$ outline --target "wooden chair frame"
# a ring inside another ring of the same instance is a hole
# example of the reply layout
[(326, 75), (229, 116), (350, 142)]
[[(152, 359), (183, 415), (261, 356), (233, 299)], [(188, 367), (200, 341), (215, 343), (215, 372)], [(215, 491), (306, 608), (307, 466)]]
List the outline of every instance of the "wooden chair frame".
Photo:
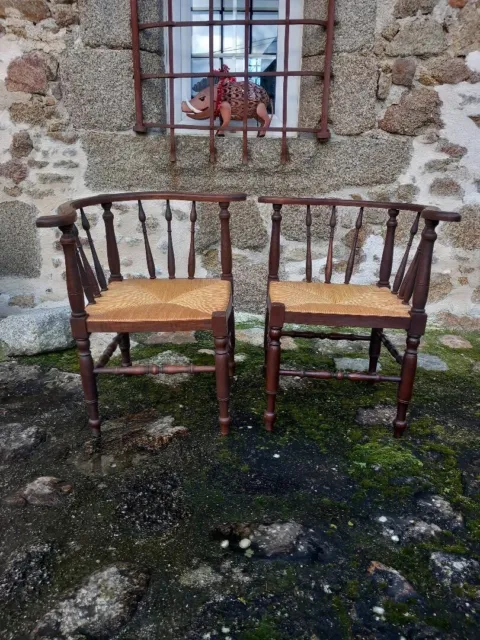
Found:
[[(98, 404), (97, 378), (98, 374), (122, 375), (215, 373), (220, 416), (219, 421), (222, 434), (228, 434), (231, 421), (229, 409), (230, 379), (234, 373), (235, 330), (234, 321), (232, 260), (229, 204), (234, 201), (244, 201), (247, 195), (238, 193), (213, 195), (197, 193), (140, 192), (102, 195), (75, 200), (60, 206), (56, 215), (39, 217), (35, 223), (41, 228), (59, 228), (62, 233), (60, 241), (65, 257), (67, 291), (72, 312), (71, 319), (72, 333), (77, 345), (80, 361), (80, 371), (90, 427), (96, 436), (100, 435), (101, 421)], [(113, 203), (138, 201), (138, 217), (144, 237), (147, 267), (151, 281), (156, 279), (156, 269), (148, 237), (145, 212), (141, 202), (149, 200), (166, 200), (166, 213), (168, 244), (168, 272), (170, 281), (175, 279), (175, 257), (172, 236), (172, 215), (170, 201), (191, 201), (191, 236), (188, 263), (188, 280), (195, 279), (195, 227), (197, 220), (196, 203), (218, 203), (221, 232), (220, 246), (222, 279), (231, 283), (229, 304), (226, 310), (213, 313), (211, 318), (199, 320), (158, 321), (153, 318), (149, 323), (119, 322), (90, 323), (88, 309), (106, 292), (110, 283), (123, 281), (120, 266), (120, 260), (114, 225)], [(132, 366), (129, 334), (134, 332), (157, 331), (184, 331), (189, 330), (211, 330), (214, 338), (215, 366), (199, 366), (157, 365)], [(105, 229), (108, 264), (110, 273), (108, 285), (92, 239), (89, 222), (84, 209), (91, 206), (102, 206)], [(92, 331), (119, 332), (95, 365), (90, 350), (90, 336)], [(86, 234), (86, 242), (90, 247), (94, 268), (91, 267), (80, 239), (77, 224), (77, 211), (80, 211), (81, 224)], [(118, 347), (121, 353), (121, 367), (110, 368), (106, 366)]]
[[(428, 297), (434, 244), (437, 238), (436, 229), (439, 222), (456, 222), (462, 218), (459, 214), (421, 205), (332, 199), (260, 197), (259, 202), (273, 204), (265, 333), (265, 346), (267, 406), (264, 417), (266, 429), (272, 431), (276, 418), (276, 400), (280, 376), (298, 376), (303, 378), (360, 381), (372, 383), (390, 382), (398, 384), (397, 413), (393, 424), (395, 437), (401, 437), (407, 427), (407, 412), (412, 396), (417, 364), (417, 351), (427, 323), (425, 308)], [(304, 206), (306, 210), (306, 282), (312, 283), (311, 207), (320, 206), (331, 207), (329, 244), (325, 270), (325, 284), (331, 284), (333, 265), (333, 246), (337, 220), (337, 207), (354, 207), (359, 209), (344, 282), (349, 285), (353, 272), (359, 235), (363, 222), (364, 208), (384, 209), (388, 211), (387, 230), (377, 286), (390, 289), (392, 294), (410, 307), (407, 317), (380, 315), (331, 314), (289, 311), (285, 304), (278, 301), (272, 302), (270, 296), (271, 283), (279, 280), (282, 209), (284, 205)], [(337, 340), (358, 340), (370, 342), (368, 373), (354, 373), (319, 371), (294, 371), (281, 368), (281, 340), (283, 336)], [(395, 233), (400, 212), (415, 213), (409, 239), (392, 287), (390, 283), (392, 272), (395, 243)], [(286, 331), (283, 326), (287, 323), (341, 327), (367, 327), (371, 329), (371, 335), (335, 333), (322, 333), (310, 331)], [(401, 367), (401, 376), (381, 376), (376, 371), (382, 343)], [(384, 333), (384, 328), (405, 329), (407, 333), (406, 350), (403, 357)], [(408, 268), (410, 252), (422, 218), (424, 227), (417, 250)]]

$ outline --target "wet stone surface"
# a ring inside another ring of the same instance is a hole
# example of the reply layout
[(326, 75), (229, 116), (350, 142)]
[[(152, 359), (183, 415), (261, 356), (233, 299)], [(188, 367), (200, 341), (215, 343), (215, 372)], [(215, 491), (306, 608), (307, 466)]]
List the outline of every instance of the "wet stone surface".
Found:
[(44, 432), (38, 426), (25, 426), (19, 423), (13, 423), (2, 426), (0, 430), (0, 461), (4, 461), (26, 457), (41, 443), (45, 436)]
[(14, 552), (6, 561), (4, 570), (0, 575), (0, 603), (4, 604), (13, 600), (23, 603), (35, 597), (41, 586), (50, 580), (52, 573), (51, 569), (52, 557), (56, 550), (54, 544), (44, 543), (30, 546)]
[(213, 538), (222, 540), (222, 546), (226, 547), (225, 542), (229, 542), (228, 548), (236, 551), (243, 552), (248, 556), (254, 555), (263, 558), (286, 558), (292, 560), (307, 559), (313, 561), (319, 560), (328, 561), (332, 556), (332, 549), (330, 544), (323, 540), (312, 530), (307, 530), (296, 522), (277, 522), (269, 524), (249, 523), (244, 524), (220, 525), (213, 532)]
[(125, 482), (114, 495), (115, 504), (116, 526), (120, 529), (124, 529), (138, 536), (146, 536), (168, 532), (178, 526), (188, 515), (185, 505), (179, 479), (174, 475), (164, 473), (152, 479), (138, 478)]
[(148, 574), (137, 567), (125, 564), (120, 564), (108, 567), (91, 575), (85, 583), (71, 595), (60, 601), (56, 607), (47, 613), (36, 626), (31, 635), (32, 640), (54, 637), (67, 640), (84, 637), (99, 638), (110, 637), (124, 625), (134, 613), (138, 602), (143, 595), (148, 585)]
[(35, 506), (57, 506), (66, 499), (67, 495), (71, 493), (72, 489), (71, 485), (57, 478), (45, 476), (40, 477), (29, 483), (21, 490), (5, 499), (8, 504), (22, 506), (27, 504)]
[[(476, 640), (480, 623), (480, 473), (479, 434), (480, 378), (471, 373), (480, 361), (480, 338), (471, 332), (459, 336), (473, 346), (467, 351), (437, 330), (426, 336), (421, 351), (435, 370), (419, 369), (405, 438), (393, 439), (391, 425), (396, 407), (396, 386), (284, 378), (279, 391), (275, 432), (266, 434), (261, 421), (265, 405), (261, 328), (246, 318), (239, 327), (250, 339), (240, 343), (232, 394), (232, 435), (220, 438), (214, 376), (99, 378), (103, 436), (99, 442), (88, 431), (75, 353), (67, 351), (0, 363), (0, 441), (16, 449), (0, 458), (0, 640), (54, 639), (63, 640), (315, 640), (427, 640)], [(135, 362), (211, 364), (212, 335), (198, 333), (175, 345), (166, 336), (139, 342), (132, 350)], [(368, 362), (367, 345), (352, 349), (351, 344), (296, 340), (281, 356), (286, 369), (335, 370), (334, 359), (351, 358)], [(382, 374), (396, 376), (400, 367), (382, 350)]]

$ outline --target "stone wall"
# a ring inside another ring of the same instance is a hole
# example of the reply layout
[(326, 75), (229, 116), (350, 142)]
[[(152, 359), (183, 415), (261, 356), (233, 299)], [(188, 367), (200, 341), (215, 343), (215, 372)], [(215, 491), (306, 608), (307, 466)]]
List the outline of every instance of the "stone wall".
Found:
[[(240, 137), (230, 136), (217, 142), (218, 164), (210, 165), (207, 138), (196, 136), (177, 137), (177, 163), (169, 163), (169, 141), (158, 132), (142, 136), (133, 133), (134, 109), (128, 0), (0, 0), (0, 314), (17, 313), (25, 306), (52, 306), (65, 301), (64, 262), (57, 235), (50, 230), (34, 231), (34, 216), (49, 213), (66, 199), (100, 192), (147, 189), (218, 191), (245, 191), (251, 196), (246, 204), (231, 207), (238, 308), (259, 313), (264, 303), (270, 208), (256, 204), (256, 196), (268, 194), (354, 197), (415, 201), (461, 211), (465, 220), (457, 226), (440, 225), (432, 287), (431, 311), (439, 321), (480, 326), (480, 6), (479, 0), (338, 0), (331, 107), (332, 141), (322, 146), (308, 135), (289, 139), (289, 163), (281, 165), (279, 138), (249, 139), (249, 163), (243, 166)], [(139, 277), (147, 272), (135, 210), (127, 206), (115, 207), (117, 233), (124, 274)], [(354, 282), (372, 282), (377, 277), (384, 233), (384, 218), (374, 211), (366, 217)], [(282, 238), (284, 275), (303, 278), (304, 213), (286, 208)], [(200, 212), (198, 273), (214, 273), (218, 268), (218, 237), (207, 207)], [(322, 86), (318, 79), (304, 78), (301, 88), (299, 121), (304, 126), (314, 126), (320, 118)], [(159, 273), (166, 272), (165, 224), (161, 204), (149, 203), (146, 207)], [(318, 27), (305, 27), (303, 38), (303, 69), (322, 69), (325, 35)], [(141, 35), (143, 69), (153, 72), (163, 69), (163, 40), (159, 31)], [(187, 210), (179, 203), (174, 203), (174, 236), (180, 273), (185, 273), (188, 238)], [(320, 278), (326, 255), (327, 217), (323, 211), (314, 211), (314, 275)], [(340, 279), (352, 238), (352, 215), (342, 210), (335, 254), (336, 277)], [(151, 81), (143, 88), (148, 120), (162, 118), (166, 98), (160, 81)], [(306, 17), (325, 17), (326, 0), (304, 0)], [(159, 18), (156, 0), (139, 0), (142, 20)], [(407, 241), (408, 213), (399, 227), (402, 241)], [(90, 213), (93, 229), (100, 218), (98, 210)]]

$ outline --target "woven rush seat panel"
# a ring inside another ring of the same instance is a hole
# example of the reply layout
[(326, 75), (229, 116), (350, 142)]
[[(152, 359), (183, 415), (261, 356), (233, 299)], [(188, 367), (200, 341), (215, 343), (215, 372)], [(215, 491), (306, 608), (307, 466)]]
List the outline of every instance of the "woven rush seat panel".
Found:
[(409, 318), (410, 307), (404, 304), (386, 288), (382, 288), (372, 285), (331, 284), (299, 282), (271, 282), (270, 287), (270, 302), (284, 304), (287, 312), (292, 312), (333, 315), (378, 316)]
[(95, 328), (96, 324), (123, 322), (142, 323), (184, 321), (201, 321), (210, 320), (214, 312), (225, 312), (228, 308), (231, 296), (231, 282), (214, 279), (157, 279), (153, 280), (133, 279), (109, 283), (109, 289), (96, 299), (96, 304), (87, 306), (89, 328)]

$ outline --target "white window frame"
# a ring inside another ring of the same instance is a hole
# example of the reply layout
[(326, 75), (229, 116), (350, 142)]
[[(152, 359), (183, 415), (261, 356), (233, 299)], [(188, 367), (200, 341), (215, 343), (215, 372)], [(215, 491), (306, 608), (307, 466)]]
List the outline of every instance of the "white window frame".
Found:
[[(192, 27), (173, 28), (174, 73), (191, 73), (191, 53)], [(175, 95), (174, 116), (176, 125), (192, 125), (196, 122), (181, 111), (181, 101), (191, 97), (191, 78), (175, 79)], [(287, 127), (298, 127), (301, 76), (288, 77), (287, 122)], [(289, 64), (289, 71), (301, 70), (303, 39), (303, 25), (290, 25)], [(284, 79), (281, 75), (276, 80), (276, 112), (272, 119), (271, 127), (283, 127), (282, 113), (283, 109)], [(179, 0), (174, 3), (173, 16), (174, 21), (191, 21), (191, 0)], [(277, 54), (277, 71), (282, 72), (284, 68), (285, 25), (278, 25)], [(298, 0), (291, 3), (290, 19), (302, 19), (304, 14), (304, 0)], [(209, 135), (208, 131), (195, 129), (177, 129), (176, 133), (180, 135)], [(286, 0), (279, 0), (279, 19), (285, 19), (286, 11)], [(165, 37), (165, 48), (166, 70), (170, 70), (168, 55), (167, 39)], [(267, 137), (281, 137), (281, 132), (268, 131)], [(169, 114), (170, 104), (170, 99), (167, 82), (167, 109)], [(287, 137), (297, 137), (297, 132), (288, 132)], [(248, 137), (256, 137), (256, 132), (248, 132)], [(235, 136), (238, 134), (226, 131), (226, 136)], [(199, 121), (199, 125), (209, 124), (205, 121)], [(164, 9), (166, 15), (166, 5)]]

